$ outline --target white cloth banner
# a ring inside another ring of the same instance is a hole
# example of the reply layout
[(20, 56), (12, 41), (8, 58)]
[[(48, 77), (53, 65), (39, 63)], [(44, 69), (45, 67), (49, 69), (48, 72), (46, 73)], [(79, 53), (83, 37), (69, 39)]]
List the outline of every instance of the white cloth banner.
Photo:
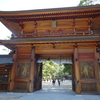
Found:
[[(50, 58), (49, 62), (50, 61), (52, 61), (60, 65), (61, 63), (64, 64), (72, 64), (72, 58), (70, 57), (58, 57), (56, 58)], [(46, 62), (48, 59), (49, 58), (45, 58), (41, 57), (42, 58), (39, 58), (37, 62), (40, 63)]]

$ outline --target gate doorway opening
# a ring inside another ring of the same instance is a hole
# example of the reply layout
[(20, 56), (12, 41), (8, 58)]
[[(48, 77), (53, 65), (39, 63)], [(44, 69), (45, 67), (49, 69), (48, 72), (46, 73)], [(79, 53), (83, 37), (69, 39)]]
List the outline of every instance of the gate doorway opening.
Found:
[[(39, 82), (40, 79), (41, 79), (40, 83), (39, 83), (38, 84), (38, 87), (41, 87), (37, 89), (42, 89), (48, 91), (46, 90), (52, 91), (56, 89), (56, 91), (60, 90), (73, 91), (71, 90), (75, 91), (75, 85), (73, 81), (75, 79), (73, 79), (74, 77), (72, 76), (75, 76), (73, 64), (73, 60), (72, 56), (62, 56), (56, 57), (56, 54), (55, 57), (45, 57), (41, 56), (38, 60), (37, 62), (39, 63), (39, 70), (40, 70), (39, 74), (40, 72), (39, 76), (40, 74), (38, 81)], [(55, 80), (55, 85), (52, 84), (52, 81)], [(60, 80), (60, 85), (59, 87), (58, 80)]]

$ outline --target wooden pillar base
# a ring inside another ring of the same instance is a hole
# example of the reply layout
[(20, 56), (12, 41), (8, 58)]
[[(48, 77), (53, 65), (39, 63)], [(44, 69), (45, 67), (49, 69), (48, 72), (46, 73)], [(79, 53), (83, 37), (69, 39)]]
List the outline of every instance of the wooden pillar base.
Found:
[(80, 72), (79, 68), (78, 55), (78, 47), (76, 46), (74, 50), (74, 59), (75, 71), (76, 84), (76, 94), (81, 94), (81, 88), (80, 78), (80, 74), (79, 70)]
[(30, 61), (31, 59), (30, 64), (30, 74), (29, 87), (29, 92), (32, 93), (34, 88), (34, 65), (35, 53), (35, 49), (36, 48), (32, 47), (31, 52), (31, 57)]
[(97, 87), (97, 91), (100, 95), (100, 64), (98, 64), (98, 61), (100, 61), (100, 57), (98, 49), (98, 46), (96, 46), (95, 51), (95, 59), (96, 57), (95, 64), (95, 75), (97, 80), (98, 80)]
[(37, 66), (37, 79), (36, 86), (36, 90), (40, 89), (39, 88), (38, 83), (39, 85), (38, 81), (39, 83), (38, 79), (39, 81), (39, 68), (37, 64), (36, 68)]
[(14, 89), (15, 83), (14, 79), (15, 81), (15, 76), (17, 64), (17, 50), (16, 50), (14, 55), (13, 56), (14, 64), (12, 65), (11, 74), (9, 77), (11, 77), (9, 81), (10, 82), (8, 91), (12, 92)]
[(76, 94), (81, 94), (81, 83), (78, 83), (76, 87)]
[(42, 89), (42, 63), (40, 66), (40, 89)]

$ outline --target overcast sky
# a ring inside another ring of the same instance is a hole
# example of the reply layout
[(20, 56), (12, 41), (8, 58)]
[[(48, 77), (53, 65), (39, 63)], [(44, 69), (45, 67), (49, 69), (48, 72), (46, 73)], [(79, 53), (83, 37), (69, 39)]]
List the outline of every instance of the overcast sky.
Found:
[[(8, 11), (23, 10), (28, 10), (41, 9), (54, 8), (69, 7), (77, 6), (79, 4), (80, 0), (0, 0), (0, 11)], [(0, 39), (5, 39), (6, 37), (11, 35), (11, 33), (5, 26), (0, 23)], [(0, 54), (5, 54), (8, 52), (2, 51), (2, 48), (0, 45)], [(100, 0), (97, 0), (99, 1), (100, 1)]]
[[(22, 10), (26, 10), (41, 9), (53, 8), (64, 7), (68, 7), (77, 6), (78, 5), (80, 0), (70, 0), (70, 3), (69, 0), (0, 0), (0, 11), (9, 11)], [(4, 39), (12, 33), (0, 23), (0, 39)]]
[(4, 10), (2, 11), (7, 10), (5, 11), (10, 10), (23, 10), (36, 9), (40, 9), (43, 8), (41, 9), (47, 8), (51, 8), (64, 7), (77, 6), (78, 5), (80, 0), (0, 0), (0, 10)]

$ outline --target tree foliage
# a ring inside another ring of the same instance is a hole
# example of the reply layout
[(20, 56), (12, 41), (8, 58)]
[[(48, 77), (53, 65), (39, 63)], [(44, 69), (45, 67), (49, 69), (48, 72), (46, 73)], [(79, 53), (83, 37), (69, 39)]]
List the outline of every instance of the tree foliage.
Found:
[(43, 79), (46, 80), (49, 78), (53, 79), (58, 78), (63, 78), (61, 77), (67, 73), (70, 75), (71, 75), (71, 65), (69, 64), (63, 64), (59, 65), (52, 61), (45, 61), (47, 62), (43, 62), (43, 70), (42, 71)]
[(64, 66), (65, 65), (61, 64), (58, 69), (58, 72), (56, 76), (58, 78), (62, 78), (62, 77), (64, 74), (63, 69), (64, 71)]
[(51, 61), (47, 61), (43, 63), (43, 68), (42, 73), (43, 77), (45, 80), (49, 78), (55, 78), (56, 75), (58, 70), (58, 64), (55, 63)]
[(71, 75), (71, 65), (69, 64), (64, 64), (64, 69), (63, 70), (64, 74), (69, 73), (67, 74)]
[(80, 2), (78, 6), (83, 6), (94, 5), (96, 1), (99, 1), (97, 0), (80, 0)]

